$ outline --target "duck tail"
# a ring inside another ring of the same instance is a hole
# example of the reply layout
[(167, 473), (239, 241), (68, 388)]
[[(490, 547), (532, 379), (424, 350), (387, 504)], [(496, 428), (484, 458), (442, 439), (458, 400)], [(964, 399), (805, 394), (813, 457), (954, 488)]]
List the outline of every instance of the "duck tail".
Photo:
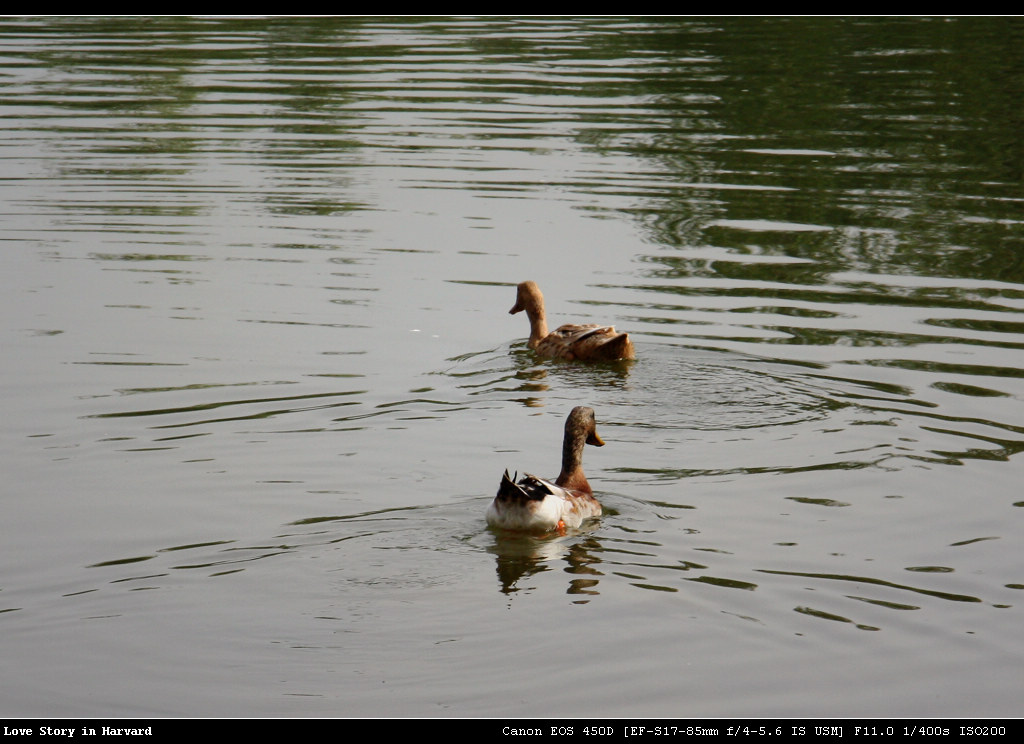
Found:
[(630, 359), (635, 359), (635, 353), (633, 344), (628, 334), (624, 332), (616, 334), (612, 337), (602, 341), (600, 348), (600, 353), (601, 357), (611, 360)]
[(505, 501), (520, 501), (541, 500), (551, 493), (550, 489), (539, 479), (526, 473), (516, 484), (515, 478), (519, 475), (510, 476), (506, 468), (502, 477), (497, 494), (497, 499)]
[(507, 468), (502, 477), (497, 494), (498, 500), (521, 500), (527, 496), (523, 491), (515, 482), (514, 477), (510, 477)]

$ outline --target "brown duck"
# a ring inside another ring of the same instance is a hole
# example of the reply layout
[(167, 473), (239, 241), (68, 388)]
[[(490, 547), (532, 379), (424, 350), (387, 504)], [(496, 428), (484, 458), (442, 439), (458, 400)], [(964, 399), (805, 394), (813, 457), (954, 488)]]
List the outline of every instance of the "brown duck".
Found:
[(627, 333), (617, 333), (614, 327), (595, 324), (571, 324), (563, 325), (549, 333), (547, 327), (543, 296), (536, 283), (531, 280), (518, 284), (516, 303), (509, 312), (513, 314), (525, 310), (530, 321), (531, 331), (527, 345), (541, 356), (565, 360), (596, 361), (608, 361), (635, 358), (634, 346)]

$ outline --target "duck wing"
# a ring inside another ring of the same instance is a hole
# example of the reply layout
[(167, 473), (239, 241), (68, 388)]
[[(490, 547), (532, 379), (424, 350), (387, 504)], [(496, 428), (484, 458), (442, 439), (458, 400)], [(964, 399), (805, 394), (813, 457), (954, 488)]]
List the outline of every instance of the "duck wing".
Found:
[(542, 355), (571, 360), (575, 359), (586, 360), (604, 360), (631, 359), (635, 357), (632, 343), (627, 333), (617, 333), (614, 327), (595, 324), (568, 324), (559, 327), (538, 343), (537, 352)]

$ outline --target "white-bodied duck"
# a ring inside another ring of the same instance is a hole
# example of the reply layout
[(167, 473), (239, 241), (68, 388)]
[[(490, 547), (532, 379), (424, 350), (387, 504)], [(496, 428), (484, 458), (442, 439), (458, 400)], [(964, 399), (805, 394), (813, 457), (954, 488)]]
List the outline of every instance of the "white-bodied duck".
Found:
[(487, 522), (492, 526), (509, 530), (540, 531), (558, 530), (563, 532), (568, 528), (577, 528), (588, 518), (599, 516), (602, 512), (602, 507), (595, 497), (582, 469), (582, 453), (585, 444), (600, 446), (604, 445), (596, 430), (596, 421), (593, 409), (581, 406), (573, 409), (566, 420), (563, 444), (561, 473), (553, 483), (526, 473), (517, 483), (505, 470), (496, 496), (487, 512)]

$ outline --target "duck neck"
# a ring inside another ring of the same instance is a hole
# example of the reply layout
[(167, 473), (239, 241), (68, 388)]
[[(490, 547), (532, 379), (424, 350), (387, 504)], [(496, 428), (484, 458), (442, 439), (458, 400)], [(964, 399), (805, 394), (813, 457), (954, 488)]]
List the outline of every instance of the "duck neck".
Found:
[(575, 436), (567, 430), (563, 443), (562, 464), (561, 472), (555, 482), (559, 486), (576, 491), (580, 491), (590, 494), (592, 490), (584, 474), (582, 467), (582, 457), (585, 441), (585, 437)]
[(530, 305), (526, 310), (530, 322), (531, 332), (528, 344), (531, 348), (535, 348), (548, 334), (545, 312), (543, 304)]

